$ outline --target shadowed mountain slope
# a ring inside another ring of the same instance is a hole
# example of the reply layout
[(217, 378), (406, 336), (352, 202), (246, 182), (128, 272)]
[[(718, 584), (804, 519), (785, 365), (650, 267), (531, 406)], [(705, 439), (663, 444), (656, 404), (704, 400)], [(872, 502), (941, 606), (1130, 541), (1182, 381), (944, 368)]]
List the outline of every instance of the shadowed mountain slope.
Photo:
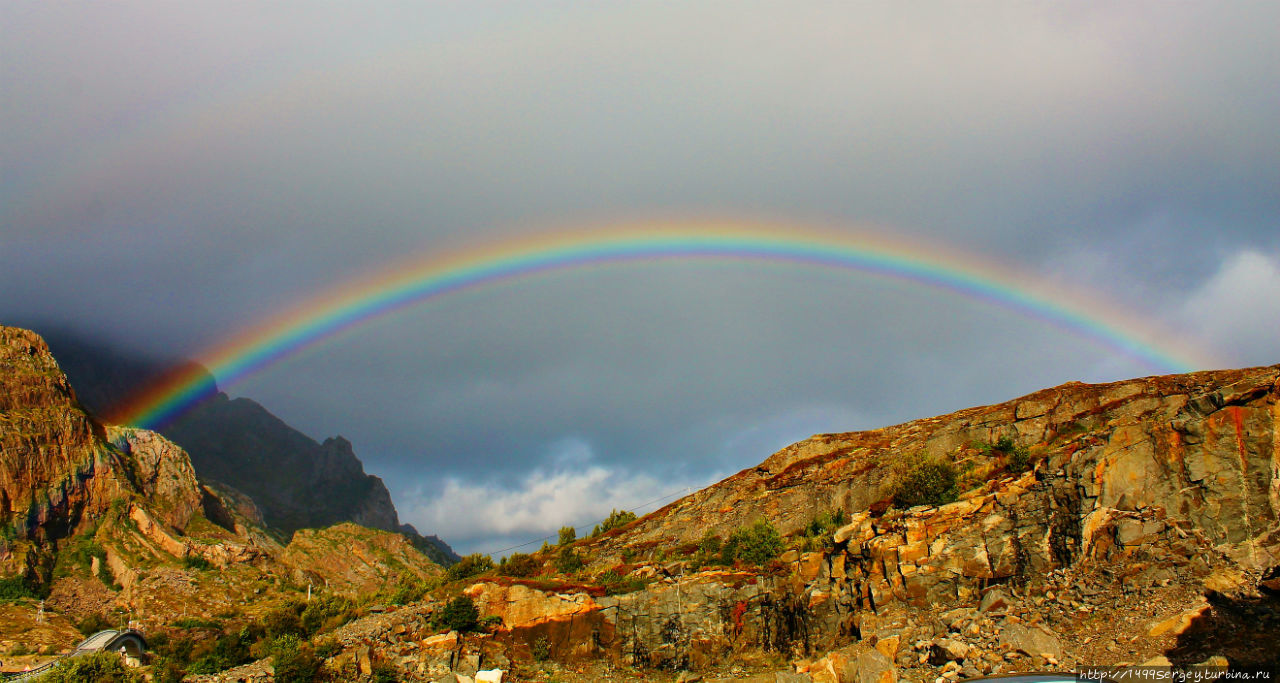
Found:
[[(346, 521), (368, 527), (401, 533), (435, 561), (446, 566), (459, 558), (438, 536), (422, 536), (411, 525), (401, 524), (391, 498), (381, 479), (365, 472), (349, 441), (338, 435), (319, 443), (280, 420), (261, 405), (247, 398), (231, 399), (215, 388), (205, 400), (160, 431), (188, 452), (199, 477), (223, 483), (252, 497), (266, 524), (290, 537), (298, 529), (323, 527)], [(156, 361), (83, 339), (70, 333), (54, 331), (45, 340), (90, 413), (108, 414), (110, 407), (149, 382), (170, 372), (184, 361)]]

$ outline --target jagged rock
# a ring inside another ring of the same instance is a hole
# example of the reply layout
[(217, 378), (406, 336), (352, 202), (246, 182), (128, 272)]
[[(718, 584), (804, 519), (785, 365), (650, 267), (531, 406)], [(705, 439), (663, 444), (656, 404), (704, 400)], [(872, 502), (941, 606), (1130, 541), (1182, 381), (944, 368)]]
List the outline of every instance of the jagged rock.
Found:
[(935, 642), (933, 646), (933, 655), (930, 659), (937, 664), (942, 664), (949, 661), (959, 661), (964, 659), (968, 654), (970, 650), (970, 646), (962, 641), (944, 638)]
[(873, 647), (891, 661), (896, 659), (898, 652), (901, 639), (899, 635), (893, 635), (882, 638), (879, 638)]
[(1182, 635), (1191, 627), (1195, 620), (1202, 617), (1211, 610), (1211, 606), (1206, 602), (1196, 607), (1164, 620), (1152, 626), (1148, 633), (1149, 636), (1156, 637), (1167, 634), (1174, 636)]
[(992, 612), (1002, 612), (1010, 603), (1010, 599), (1003, 591), (996, 589), (987, 591), (984, 595), (980, 604), (979, 611), (983, 613)]
[(1000, 631), (999, 641), (1002, 646), (1030, 655), (1050, 655), (1059, 659), (1064, 655), (1061, 644), (1055, 635), (1043, 627), (1029, 626), (1014, 623), (1004, 626)]
[(850, 660), (842, 672), (843, 680), (855, 683), (895, 683), (897, 679), (897, 671), (892, 661), (886, 656), (875, 650), (862, 651), (856, 658)]

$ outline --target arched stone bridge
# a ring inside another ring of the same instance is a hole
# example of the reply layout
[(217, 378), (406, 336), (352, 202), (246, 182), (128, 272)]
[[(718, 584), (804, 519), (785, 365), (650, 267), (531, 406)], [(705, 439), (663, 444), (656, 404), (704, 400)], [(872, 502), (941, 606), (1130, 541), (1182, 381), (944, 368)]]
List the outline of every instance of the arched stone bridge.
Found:
[(66, 659), (88, 655), (98, 652), (121, 652), (127, 656), (140, 659), (146, 652), (146, 642), (141, 632), (135, 629), (122, 629), (118, 630), (104, 630), (93, 634), (78, 644), (74, 650), (65, 656), (32, 670), (8, 675), (7, 681), (29, 681), (46, 672)]

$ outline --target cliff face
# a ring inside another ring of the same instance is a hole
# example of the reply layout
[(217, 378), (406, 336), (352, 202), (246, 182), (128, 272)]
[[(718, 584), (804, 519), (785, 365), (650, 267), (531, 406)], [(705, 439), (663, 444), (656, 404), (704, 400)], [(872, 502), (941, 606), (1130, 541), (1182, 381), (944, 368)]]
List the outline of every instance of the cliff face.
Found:
[(0, 377), (5, 378), (0, 388), (0, 528), (5, 529), (4, 540), (0, 540), (0, 568), (30, 570), (35, 559), (29, 551), (72, 534), (93, 517), (104, 513), (112, 500), (127, 496), (131, 489), (130, 470), (121, 454), (106, 443), (104, 430), (88, 416), (79, 405), (70, 386), (39, 337), (27, 331), (0, 327)]
[(1018, 517), (1022, 526), (1034, 519), (1063, 537), (1052, 544), (1071, 543), (1043, 563), (1060, 564), (1090, 547), (1086, 534), (1115, 514), (1154, 514), (1180, 522), (1252, 565), (1275, 564), (1280, 545), (1276, 524), (1280, 509), (1280, 441), (1278, 435), (1277, 366), (1140, 379), (1103, 385), (1068, 384), (1007, 402), (865, 432), (819, 435), (781, 450), (759, 465), (663, 508), (600, 544), (601, 553), (655, 543), (674, 545), (696, 540), (706, 532), (725, 534), (758, 518), (769, 518), (784, 535), (797, 531), (818, 513), (839, 508), (853, 515), (863, 511), (878, 519), (890, 501), (903, 461), (915, 457), (949, 459), (971, 470), (971, 499), (1002, 485), (994, 476), (1006, 470), (1008, 456), (982, 447), (1006, 438), (1029, 450), (1037, 467), (1032, 485), (1044, 508)]

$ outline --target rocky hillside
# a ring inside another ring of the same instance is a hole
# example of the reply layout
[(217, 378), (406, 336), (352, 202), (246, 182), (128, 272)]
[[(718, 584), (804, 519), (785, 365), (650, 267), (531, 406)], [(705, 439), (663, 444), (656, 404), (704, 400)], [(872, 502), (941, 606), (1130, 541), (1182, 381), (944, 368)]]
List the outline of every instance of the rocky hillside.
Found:
[[(368, 615), (333, 632), (336, 653), (324, 661), (333, 677), (367, 680), (375, 670), (392, 671), (402, 680), (463, 681), (485, 669), (500, 668), (515, 680), (598, 681), (602, 680), (816, 682), (952, 681), (986, 675), (1103, 666), (1212, 666), (1280, 675), (1280, 659), (1270, 644), (1280, 641), (1280, 401), (1280, 366), (1151, 378), (1101, 385), (1069, 384), (1007, 402), (866, 432), (819, 435), (778, 452), (763, 463), (635, 521), (587, 539), (509, 559), (496, 568), (447, 582), (423, 600), (389, 614)], [(461, 595), (471, 599), (487, 626), (479, 632), (449, 632), (440, 625), (448, 603)], [(271, 663), (264, 661), (210, 680), (268, 680)]]
[[(1102, 385), (1068, 384), (1003, 403), (865, 432), (821, 435), (788, 447), (748, 470), (613, 531), (535, 555), (517, 577), (498, 572), (469, 580), (463, 591), (502, 626), (486, 637), (456, 646), (453, 661), (468, 653), (484, 662), (507, 661), (525, 676), (614, 679), (694, 669), (710, 680), (737, 678), (755, 668), (763, 681), (946, 680), (1031, 670), (1070, 669), (1093, 664), (1218, 665), (1280, 672), (1275, 649), (1258, 645), (1280, 641), (1280, 386), (1280, 366), (1141, 379)], [(911, 497), (941, 480), (938, 501), (912, 504)], [(430, 660), (405, 658), (429, 672)]]
[[(140, 429), (102, 425), (83, 409), (43, 341), (32, 332), (0, 326), (0, 530), (0, 600), (13, 615), (0, 623), (0, 645), (27, 648), (49, 645), (31, 642), (27, 621), (65, 629), (68, 622), (116, 624), (127, 620), (155, 629), (185, 617), (208, 618), (218, 613), (251, 615), (306, 595), (308, 584), (327, 595), (369, 593), (373, 587), (394, 581), (432, 579), (443, 571), (398, 534), (345, 525), (322, 531), (300, 533), (297, 542), (283, 547), (263, 528), (252, 501), (224, 487), (202, 485), (185, 451), (161, 435)], [(47, 619), (35, 619), (47, 608)]]
[[(201, 480), (221, 482), (250, 496), (258, 506), (267, 525), (281, 532), (287, 540), (297, 529), (318, 528), (349, 521), (362, 526), (401, 533), (437, 563), (447, 565), (459, 559), (452, 549), (435, 535), (423, 536), (410, 525), (401, 524), (389, 493), (380, 478), (367, 474), (348, 441), (339, 435), (319, 443), (286, 424), (261, 405), (246, 398), (231, 399), (217, 390), (210, 378), (210, 396), (178, 420), (161, 428), (161, 432), (188, 452)], [(50, 336), (49, 345), (90, 413), (109, 416), (111, 407), (141, 387), (184, 364), (180, 361), (156, 361), (91, 342), (61, 331)]]

